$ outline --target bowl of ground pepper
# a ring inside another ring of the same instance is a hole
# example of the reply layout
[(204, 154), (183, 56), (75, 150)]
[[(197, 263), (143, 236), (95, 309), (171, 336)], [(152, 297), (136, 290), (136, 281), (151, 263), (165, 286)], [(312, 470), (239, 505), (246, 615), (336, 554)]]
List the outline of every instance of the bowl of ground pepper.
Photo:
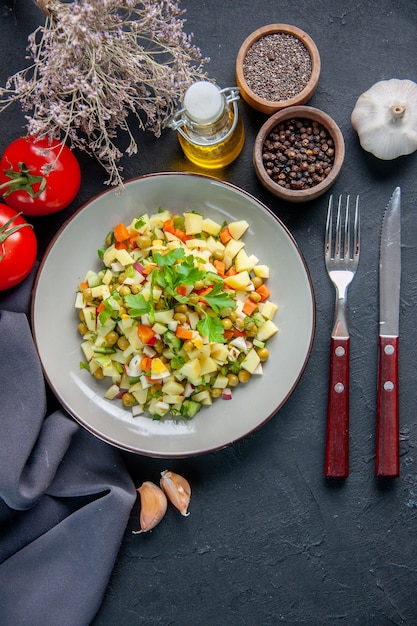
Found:
[(340, 172), (345, 157), (345, 146), (342, 132), (334, 120), (326, 113), (313, 107), (301, 105), (284, 109), (269, 117), (259, 131), (254, 144), (253, 161), (256, 173), (263, 186), (276, 196), (289, 202), (303, 202), (315, 199), (328, 190), (335, 181)]
[(254, 108), (263, 113), (271, 114), (286, 107), (304, 104), (310, 99), (316, 89), (320, 74), (321, 64), (319, 52), (312, 38), (306, 33), (297, 27), (285, 24), (272, 24), (258, 29), (248, 36), (241, 46), (236, 61), (236, 81), (243, 99)]

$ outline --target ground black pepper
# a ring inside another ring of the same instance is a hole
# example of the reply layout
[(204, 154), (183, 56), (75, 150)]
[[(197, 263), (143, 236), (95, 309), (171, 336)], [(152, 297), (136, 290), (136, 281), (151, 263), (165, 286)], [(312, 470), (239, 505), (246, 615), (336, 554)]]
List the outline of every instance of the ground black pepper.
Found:
[(329, 174), (333, 166), (335, 153), (333, 140), (325, 127), (316, 121), (308, 119), (289, 119), (280, 123), (269, 133), (264, 142), (262, 152), (263, 163), (268, 176), (279, 185), (290, 190), (301, 190), (310, 188), (322, 182)]
[(279, 32), (262, 36), (251, 45), (246, 54), (243, 64), (243, 75), (250, 89), (258, 96), (269, 101), (280, 101), (292, 98), (299, 94), (306, 86), (310, 79), (312, 71), (312, 64), (309, 52), (301, 40), (289, 33)]

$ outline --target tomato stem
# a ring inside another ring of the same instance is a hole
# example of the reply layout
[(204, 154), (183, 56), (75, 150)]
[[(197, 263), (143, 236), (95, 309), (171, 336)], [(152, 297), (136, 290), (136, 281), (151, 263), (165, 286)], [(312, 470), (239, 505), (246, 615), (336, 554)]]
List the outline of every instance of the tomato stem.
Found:
[[(16, 191), (25, 191), (33, 198), (37, 198), (42, 194), (46, 187), (46, 177), (32, 174), (27, 166), (24, 162), (18, 162), (18, 170), (16, 171), (11, 167), (3, 172), (10, 180), (5, 182), (0, 185), (0, 190), (5, 189), (7, 190), (1, 194), (5, 197)], [(39, 189), (35, 192), (33, 188), (34, 184), (39, 184)]]
[(12, 217), (0, 227), (0, 249), (2, 252), (0, 255), (0, 262), (2, 261), (5, 255), (4, 244), (5, 240), (13, 234), (19, 230), (27, 226), (33, 229), (33, 226), (26, 222), (22, 224), (11, 226), (13, 223), (22, 213), (19, 213)]

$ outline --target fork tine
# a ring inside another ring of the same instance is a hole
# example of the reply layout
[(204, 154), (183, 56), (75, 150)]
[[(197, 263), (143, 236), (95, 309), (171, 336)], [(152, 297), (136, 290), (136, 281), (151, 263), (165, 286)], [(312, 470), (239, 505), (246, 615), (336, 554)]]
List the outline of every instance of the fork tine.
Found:
[[(342, 258), (342, 230), (343, 222), (341, 212), (342, 200), (342, 196), (339, 196), (336, 223), (336, 233), (335, 246), (334, 257), (339, 259)], [(346, 242), (346, 235), (345, 237), (345, 244)]]
[(345, 210), (345, 218), (344, 241), (344, 258), (350, 258), (351, 244), (351, 231), (350, 208), (350, 195), (347, 195), (346, 199)]
[(360, 250), (360, 221), (359, 200), (359, 196), (357, 196), (356, 199), (355, 211), (354, 224), (354, 246), (353, 257), (358, 259)]
[(334, 196), (330, 195), (328, 203), (328, 209), (326, 221), (325, 238), (325, 257), (331, 256), (332, 242), (332, 232), (333, 210), (333, 197)]

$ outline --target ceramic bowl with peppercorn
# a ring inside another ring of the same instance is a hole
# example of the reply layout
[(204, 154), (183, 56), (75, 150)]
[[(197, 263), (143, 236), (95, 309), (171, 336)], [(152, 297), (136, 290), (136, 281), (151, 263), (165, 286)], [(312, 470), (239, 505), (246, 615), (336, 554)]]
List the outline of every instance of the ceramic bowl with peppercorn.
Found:
[(253, 161), (257, 176), (264, 187), (276, 196), (290, 202), (303, 202), (315, 199), (324, 193), (332, 186), (340, 172), (344, 160), (345, 146), (342, 133), (335, 121), (327, 114), (320, 110), (309, 106), (298, 106), (284, 109), (271, 116), (263, 125), (257, 135), (254, 146)]
[(311, 98), (317, 87), (321, 66), (320, 56), (316, 45), (309, 35), (297, 27), (285, 24), (272, 24), (258, 29), (246, 38), (239, 50), (236, 62), (236, 81), (243, 99), (254, 108), (263, 113), (272, 114), (286, 107), (304, 104)]

